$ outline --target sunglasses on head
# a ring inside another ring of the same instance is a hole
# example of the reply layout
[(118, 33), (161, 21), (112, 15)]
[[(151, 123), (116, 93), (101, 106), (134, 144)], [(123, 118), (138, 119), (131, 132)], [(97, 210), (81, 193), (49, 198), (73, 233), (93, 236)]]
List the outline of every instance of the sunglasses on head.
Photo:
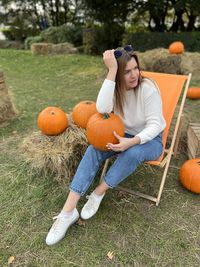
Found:
[[(123, 52), (119, 50), (115, 50), (114, 53), (115, 58), (118, 58), (122, 56)], [(134, 50), (133, 49), (131, 45), (127, 45), (122, 49), (125, 50), (126, 52), (130, 52)]]

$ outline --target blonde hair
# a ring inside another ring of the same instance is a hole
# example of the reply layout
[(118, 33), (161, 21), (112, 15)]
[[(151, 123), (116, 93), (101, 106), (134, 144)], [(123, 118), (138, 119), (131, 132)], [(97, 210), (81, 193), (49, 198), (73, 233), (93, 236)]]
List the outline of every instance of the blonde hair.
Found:
[(118, 68), (116, 78), (116, 84), (115, 97), (114, 104), (116, 109), (120, 112), (123, 117), (124, 115), (123, 109), (124, 99), (124, 93), (126, 89), (125, 87), (124, 72), (128, 61), (129, 61), (133, 58), (134, 58), (138, 66), (139, 70), (139, 76), (138, 85), (133, 90), (137, 89), (139, 86), (141, 82), (142, 78), (140, 71), (139, 62), (137, 55), (132, 51), (127, 51), (120, 47), (114, 50), (117, 51), (121, 51), (121, 56), (117, 57), (116, 59), (118, 64)]

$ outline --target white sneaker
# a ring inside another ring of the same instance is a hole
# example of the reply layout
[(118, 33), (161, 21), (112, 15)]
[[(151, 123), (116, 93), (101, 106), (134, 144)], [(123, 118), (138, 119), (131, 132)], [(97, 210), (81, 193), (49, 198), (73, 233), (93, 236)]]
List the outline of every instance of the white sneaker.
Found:
[(56, 220), (52, 226), (46, 238), (46, 244), (49, 245), (53, 245), (57, 243), (62, 239), (63, 239), (69, 227), (78, 220), (79, 216), (77, 209), (74, 209), (74, 210), (71, 216), (67, 218), (59, 214), (59, 215), (53, 218), (56, 219)]
[(81, 214), (81, 218), (85, 220), (89, 219), (90, 218), (95, 215), (105, 194), (105, 193), (101, 196), (98, 197), (98, 198), (94, 196), (93, 192), (90, 196), (87, 196), (88, 200), (82, 209)]

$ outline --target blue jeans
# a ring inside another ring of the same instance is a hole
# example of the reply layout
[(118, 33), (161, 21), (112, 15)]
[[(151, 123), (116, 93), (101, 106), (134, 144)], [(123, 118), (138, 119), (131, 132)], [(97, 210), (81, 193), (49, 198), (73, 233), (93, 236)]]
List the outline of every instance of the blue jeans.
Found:
[[(105, 182), (109, 188), (114, 188), (127, 177), (134, 172), (139, 164), (146, 161), (156, 160), (161, 155), (162, 151), (162, 134), (160, 134), (152, 140), (144, 144), (140, 144), (133, 146), (122, 152), (117, 152), (111, 151), (105, 152), (95, 149), (91, 144), (87, 149), (78, 167), (76, 172), (70, 185), (70, 190), (77, 193), (82, 196), (85, 194), (90, 185), (91, 185), (102, 162), (111, 157), (117, 154), (116, 160), (114, 162), (104, 177)], [(133, 136), (129, 134), (125, 134), (125, 137), (132, 138)]]

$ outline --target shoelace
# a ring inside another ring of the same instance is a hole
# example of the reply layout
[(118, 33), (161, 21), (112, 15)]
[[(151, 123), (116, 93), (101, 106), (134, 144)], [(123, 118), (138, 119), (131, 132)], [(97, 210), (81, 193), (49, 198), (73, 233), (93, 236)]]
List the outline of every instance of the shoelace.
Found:
[(95, 200), (92, 195), (88, 196), (85, 197), (89, 200), (88, 201), (85, 207), (87, 210), (92, 210), (90, 209), (95, 210), (95, 208), (94, 204)]
[(58, 218), (66, 218), (64, 214), (64, 216), (59, 214), (55, 216), (54, 215), (53, 220), (54, 220)]
[(57, 219), (59, 220), (56, 220), (52, 226), (52, 229), (51, 229), (54, 233), (58, 233), (59, 231), (59, 227), (58, 226), (60, 222), (60, 221), (62, 218), (58, 216), (60, 215), (58, 215), (54, 217), (53, 216), (53, 220)]

